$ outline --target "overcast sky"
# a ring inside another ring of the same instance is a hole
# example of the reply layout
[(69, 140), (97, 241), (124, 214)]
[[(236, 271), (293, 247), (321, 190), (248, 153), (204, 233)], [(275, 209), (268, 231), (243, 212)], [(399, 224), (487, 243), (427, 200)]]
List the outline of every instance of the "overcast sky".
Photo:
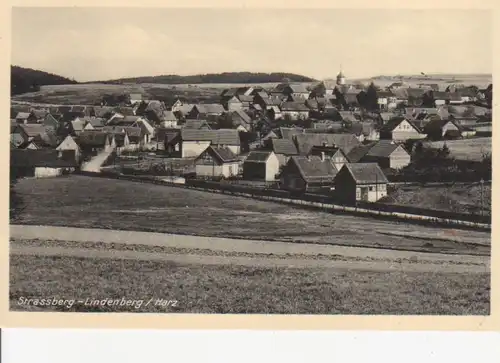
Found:
[(169, 74), (181, 75), (238, 71), (292, 72), (320, 79), (335, 77), (341, 65), (347, 78), (369, 77), (383, 74), (456, 73), (492, 73), (492, 16), (488, 11), (474, 10), (354, 10), (337, 9), (315, 10), (252, 9), (242, 10), (235, 9), (67, 8), (14, 8), (12, 22), (12, 64), (54, 72), (81, 81), (100, 80), (124, 77)]

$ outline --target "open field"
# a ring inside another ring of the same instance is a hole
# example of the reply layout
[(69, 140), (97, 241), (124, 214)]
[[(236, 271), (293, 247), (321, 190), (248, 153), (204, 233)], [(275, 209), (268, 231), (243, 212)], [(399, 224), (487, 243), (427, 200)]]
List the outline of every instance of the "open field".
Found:
[(421, 251), (489, 255), (491, 239), (490, 233), (484, 232), (436, 228), (343, 215), (304, 210), (274, 203), (178, 188), (116, 180), (86, 177), (73, 175), (67, 177), (47, 179), (27, 179), (19, 181), (16, 190), (24, 200), (24, 210), (16, 223), (144, 231), (205, 236), (268, 240), (273, 241), (287, 241)]
[(492, 137), (482, 137), (480, 138), (473, 138), (453, 140), (429, 142), (425, 144), (436, 148), (442, 148), (445, 142), (450, 151), (450, 155), (458, 159), (463, 160), (467, 160), (482, 161), (483, 154), (492, 152)]
[(20, 101), (36, 103), (57, 104), (81, 104), (92, 105), (101, 100), (103, 96), (109, 94), (142, 93), (144, 98), (164, 100), (171, 102), (179, 97), (194, 102), (208, 101), (213, 102), (219, 102), (220, 88), (195, 86), (147, 84), (122, 84), (118, 85), (104, 84), (77, 84), (75, 85), (64, 85), (42, 86), (39, 92), (21, 94), (11, 98), (15, 101)]
[(487, 214), (491, 213), (491, 185), (484, 185), (482, 190), (483, 194), (481, 202), (481, 187), (478, 182), (473, 184), (459, 184), (451, 186), (432, 186), (427, 187), (398, 185), (396, 190), (383, 200), (386, 203), (426, 208), (449, 211), (460, 213), (480, 214), (482, 209), (482, 213)]
[[(489, 314), (490, 287), (489, 274), (449, 274), (394, 272), (341, 271), (333, 269), (307, 268), (302, 269), (281, 267), (269, 268), (262, 267), (189, 265), (167, 262), (140, 261), (112, 259), (63, 257), (10, 256), (10, 307), (14, 310), (42, 310), (107, 312), (112, 311), (193, 313), (208, 313), (345, 314)], [(144, 300), (142, 306), (116, 307), (91, 307), (76, 303), (70, 310), (66, 307), (34, 307), (22, 306), (17, 303), (21, 297), (27, 298), (98, 299), (127, 299)], [(177, 301), (176, 306), (146, 305), (151, 298)]]
[(438, 84), (440, 89), (444, 91), (449, 84), (462, 84), (466, 86), (475, 85), (481, 88), (486, 88), (492, 81), (492, 75), (482, 74), (436, 74), (427, 76), (417, 75), (404, 75), (400, 77), (396, 76), (383, 76), (370, 78), (358, 79), (357, 81), (368, 84), (372, 81), (380, 87), (386, 87), (396, 82), (403, 82), (412, 87), (418, 87), (419, 84)]

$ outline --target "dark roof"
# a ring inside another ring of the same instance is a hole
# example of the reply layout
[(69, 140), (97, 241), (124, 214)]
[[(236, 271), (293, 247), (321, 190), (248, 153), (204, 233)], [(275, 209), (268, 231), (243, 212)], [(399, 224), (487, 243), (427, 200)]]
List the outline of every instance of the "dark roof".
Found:
[(304, 84), (300, 83), (295, 83), (297, 84), (288, 84), (288, 85), (283, 88), (285, 88), (289, 87), (292, 92), (295, 93), (309, 93), (309, 92)]
[(282, 103), (281, 108), (282, 111), (309, 111), (309, 109), (305, 103), (305, 101), (303, 102), (286, 102)]
[(272, 138), (270, 140), (273, 151), (277, 154), (281, 154), (289, 156), (294, 155), (298, 155), (298, 152), (295, 144), (294, 143), (291, 139), (280, 139)]
[(71, 111), (74, 112), (84, 112), (86, 110), (86, 106), (77, 105), (73, 105), (71, 108)]
[(343, 168), (347, 168), (353, 177), (357, 184), (385, 183), (389, 182), (377, 163), (353, 163), (351, 164), (344, 164)]
[(296, 135), (304, 133), (304, 130), (301, 128), (287, 128), (281, 127), (279, 130), (282, 139), (286, 139), (293, 140), (293, 137)]
[(183, 141), (209, 141), (213, 144), (220, 145), (240, 145), (240, 139), (238, 130), (228, 129), (206, 130), (181, 129), (181, 137)]
[(48, 114), (49, 113), (45, 110), (35, 109), (30, 112), (38, 119), (42, 119), (46, 117)]
[(406, 92), (409, 98), (422, 98), (424, 94), (427, 90), (422, 88), (408, 88), (407, 87)]
[[(231, 162), (238, 161), (238, 157), (227, 147), (216, 147), (212, 145), (211, 145), (204, 151), (211, 154), (217, 158), (220, 162)], [(201, 157), (203, 153), (198, 157), (199, 158)]]
[(100, 118), (96, 117), (97, 118), (91, 118), (89, 121), (89, 122), (93, 127), (97, 128), (104, 127), (105, 125), (105, 120), (104, 118)]
[(171, 111), (164, 110), (161, 115), (160, 119), (163, 121), (177, 121), (177, 118), (173, 112)]
[(210, 127), (206, 120), (194, 119), (189, 119), (187, 120), (186, 120), (184, 125), (183, 126), (184, 129), (190, 129), (199, 130), (203, 128), (204, 127), (210, 129)]
[(26, 134), (30, 137), (34, 137), (42, 133), (45, 133), (46, 129), (45, 130), (45, 125), (41, 124), (20, 124), (19, 127), (21, 127)]
[(77, 118), (81, 118), (85, 117), (85, 113), (83, 112), (76, 112), (70, 111), (68, 112), (64, 112), (62, 115), (62, 119), (61, 119), (64, 123), (72, 121)]
[(339, 134), (317, 133), (307, 133), (303, 134), (295, 135), (295, 139), (299, 154), (304, 155), (308, 155), (310, 151), (313, 146), (320, 146), (324, 145), (329, 146), (336, 146), (342, 149), (345, 154), (349, 153), (352, 149), (360, 144), (359, 140), (352, 134)]
[(389, 157), (400, 145), (390, 140), (379, 140), (370, 148), (369, 149), (366, 155), (366, 156), (379, 157)]
[(163, 141), (167, 143), (171, 142), (180, 136), (180, 131), (179, 129), (165, 128), (158, 128), (156, 131), (156, 137), (158, 141)]
[(358, 162), (367, 154), (370, 149), (374, 144), (375, 143), (371, 143), (367, 144), (362, 144), (352, 149), (347, 155), (347, 159), (352, 163), (356, 163)]
[(445, 100), (450, 100), (450, 97), (451, 93), (447, 92), (437, 91), (433, 91), (433, 97), (436, 101), (436, 99)]
[(268, 159), (272, 152), (270, 151), (251, 151), (245, 160), (245, 163), (265, 163)]
[(193, 107), (196, 107), (199, 112), (199, 113), (203, 114), (216, 113), (214, 114), (220, 113), (220, 114), (224, 112), (224, 107), (220, 104), (198, 104)]
[(332, 182), (337, 172), (337, 170), (330, 159), (323, 160), (318, 156), (292, 156), (289, 162), (294, 163), (297, 167), (303, 179), (307, 182)]
[(110, 118), (112, 116), (113, 112), (113, 107), (103, 106), (104, 107), (99, 106), (95, 106), (94, 108), (94, 112), (96, 117)]
[(124, 116), (134, 116), (134, 109), (131, 107), (116, 107), (115, 106), (114, 111), (123, 115)]
[(76, 167), (77, 165), (74, 150), (69, 150), (59, 151), (51, 149), (41, 149), (37, 150), (27, 149), (14, 149), (10, 151), (10, 164), (16, 167), (51, 167), (55, 168), (64, 167)]
[(94, 131), (84, 131), (78, 135), (78, 136), (75, 140), (79, 146), (84, 146), (103, 147), (108, 139), (109, 137), (109, 133), (100, 131)]
[(143, 135), (141, 127), (133, 126), (106, 126), (102, 128), (103, 132), (115, 134), (118, 133), (126, 133), (132, 138), (139, 138)]

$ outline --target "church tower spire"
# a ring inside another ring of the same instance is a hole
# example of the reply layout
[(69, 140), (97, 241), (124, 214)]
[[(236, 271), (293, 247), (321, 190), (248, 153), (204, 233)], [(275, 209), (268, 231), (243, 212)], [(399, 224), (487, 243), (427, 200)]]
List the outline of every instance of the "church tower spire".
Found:
[(340, 71), (337, 76), (337, 85), (344, 85), (345, 83), (345, 77), (342, 71), (342, 64), (340, 64)]

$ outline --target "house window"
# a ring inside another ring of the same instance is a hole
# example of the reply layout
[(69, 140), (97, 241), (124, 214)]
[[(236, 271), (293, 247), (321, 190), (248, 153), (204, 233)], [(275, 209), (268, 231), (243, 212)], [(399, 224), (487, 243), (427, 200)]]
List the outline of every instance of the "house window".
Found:
[(373, 185), (372, 187), (371, 185), (369, 188), (369, 191), (373, 191), (374, 189)]

